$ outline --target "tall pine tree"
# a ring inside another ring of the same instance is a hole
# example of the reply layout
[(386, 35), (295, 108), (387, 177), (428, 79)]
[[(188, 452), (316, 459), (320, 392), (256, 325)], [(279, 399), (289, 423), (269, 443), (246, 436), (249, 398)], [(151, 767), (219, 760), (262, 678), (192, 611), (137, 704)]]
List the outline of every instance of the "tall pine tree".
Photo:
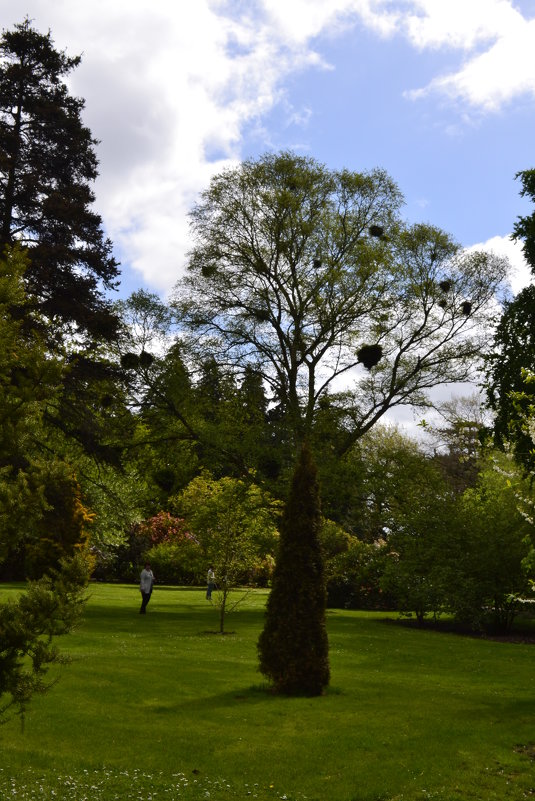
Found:
[(91, 186), (97, 175), (96, 141), (80, 119), (84, 101), (69, 94), (64, 78), (80, 63), (80, 57), (69, 57), (55, 48), (50, 32), (44, 35), (33, 29), (29, 18), (11, 30), (4, 30), (0, 38), (0, 250), (17, 242), (28, 249), (30, 263), (25, 276), (28, 298), (49, 322), (48, 331), (58, 341), (75, 332), (78, 339), (110, 339), (116, 330), (117, 319), (101, 290), (113, 287), (118, 276), (118, 266), (111, 253), (111, 242), (104, 237), (100, 216), (90, 208), (95, 198)]
[(302, 448), (294, 474), (287, 504), (281, 525), (279, 550), (273, 577), (272, 589), (267, 604), (265, 625), (259, 639), (260, 670), (271, 682), (275, 691), (290, 695), (320, 695), (329, 682), (328, 642), (325, 621), (326, 596), (323, 561), (319, 539), (319, 532), (321, 521), (319, 491), (316, 467), (310, 450), (305, 443)]

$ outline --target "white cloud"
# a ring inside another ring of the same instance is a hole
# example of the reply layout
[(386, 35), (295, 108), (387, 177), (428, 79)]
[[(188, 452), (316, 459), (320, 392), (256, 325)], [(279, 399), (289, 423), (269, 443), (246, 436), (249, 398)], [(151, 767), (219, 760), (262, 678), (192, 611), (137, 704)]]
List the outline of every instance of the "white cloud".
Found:
[(462, 49), (468, 55), (461, 67), (449, 74), (435, 77), (427, 86), (406, 93), (407, 98), (418, 99), (435, 91), (486, 112), (498, 110), (513, 99), (526, 94), (535, 97), (535, 60), (533, 56), (535, 41), (535, 20), (527, 21), (509, 0), (449, 0), (448, 4), (435, 0), (414, 0), (413, 6), (417, 13), (409, 13), (404, 20), (404, 29), (411, 43), (420, 49), (445, 47)]
[(71, 75), (72, 90), (86, 100), (85, 120), (99, 140), (100, 176), (96, 186), (98, 207), (108, 232), (125, 262), (131, 265), (154, 290), (169, 291), (183, 268), (189, 243), (187, 213), (199, 191), (207, 185), (213, 173), (240, 159), (245, 125), (262, 133), (264, 116), (278, 103), (286, 103), (289, 124), (306, 125), (311, 109), (292, 109), (284, 95), (285, 78), (307, 68), (330, 69), (318, 49), (318, 36), (335, 36), (359, 22), (383, 37), (403, 36), (416, 48), (456, 47), (469, 56), (459, 71), (439, 77), (411, 97), (434, 91), (486, 108), (494, 108), (520, 92), (535, 92), (535, 61), (532, 56), (533, 28), (508, 0), (360, 0), (198, 0), (194, 3), (140, 0), (26, 0), (24, 13), (20, 11), (20, 0), (2, 0), (2, 24), (9, 28), (27, 13), (39, 30), (51, 29), (57, 46), (73, 54), (83, 52), (82, 65)]
[(412, 8), (405, 17), (403, 25), (411, 42), (419, 48), (449, 47), (470, 50), (480, 43), (488, 43), (498, 36), (514, 32), (524, 22), (521, 14), (514, 8), (509, 0), (447, 0), (414, 0), (408, 4)]
[[(26, 0), (27, 12), (39, 30), (52, 29), (56, 46), (73, 54), (84, 51), (82, 64), (69, 79), (74, 93), (86, 99), (85, 120), (99, 141), (100, 176), (96, 186), (98, 205), (108, 232), (125, 261), (142, 274), (144, 281), (160, 291), (170, 290), (182, 270), (188, 245), (187, 213), (199, 191), (207, 185), (212, 174), (239, 159), (244, 125), (260, 123), (263, 115), (284, 97), (282, 87), (286, 75), (309, 66), (328, 68), (306, 42), (332, 21), (347, 4), (315, 2), (302, 8), (300, 2), (280, 4), (273, 0), (248, 5), (216, 0), (198, 0), (194, 3), (178, 3), (168, 0), (151, 3), (145, 0), (94, 0), (90, 5), (83, 0)], [(6, 28), (22, 19), (16, 0), (8, 0), (3, 16)], [(310, 112), (306, 108), (293, 112), (289, 124), (305, 125)]]
[(517, 241), (512, 240), (510, 236), (495, 236), (484, 242), (473, 245), (467, 250), (479, 250), (490, 251), (507, 258), (510, 264), (509, 281), (512, 290), (515, 295), (522, 289), (532, 282), (532, 275), (523, 253), (521, 243)]

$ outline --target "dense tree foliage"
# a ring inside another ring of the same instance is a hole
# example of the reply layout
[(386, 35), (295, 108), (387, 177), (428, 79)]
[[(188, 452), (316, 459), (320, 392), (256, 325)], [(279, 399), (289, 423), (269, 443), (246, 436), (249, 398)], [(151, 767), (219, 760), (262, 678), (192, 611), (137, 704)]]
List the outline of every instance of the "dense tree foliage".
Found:
[(534, 384), (528, 379), (535, 366), (535, 285), (530, 285), (521, 291), (515, 298), (507, 304), (494, 339), (494, 351), (489, 359), (489, 372), (488, 395), (490, 404), (495, 413), (494, 430), (496, 442), (502, 448), (507, 441), (512, 443), (516, 454), (520, 461), (529, 468), (535, 466), (533, 455), (534, 443), (529, 423), (535, 399)]
[[(533, 545), (533, 526), (523, 513), (521, 499), (531, 497), (529, 483), (522, 479), (511, 460), (497, 453), (483, 464), (476, 486), (465, 492), (458, 507), (459, 523), (451, 546), (457, 560), (450, 571), (451, 578), (447, 605), (459, 621), (476, 629), (488, 626), (499, 632), (508, 632), (519, 609), (518, 599), (530, 597), (530, 580), (533, 576), (526, 560)], [(443, 556), (443, 561), (447, 564), (447, 557)]]
[(0, 604), (0, 715), (13, 705), (23, 714), (30, 697), (45, 688), (44, 678), (48, 664), (60, 659), (53, 638), (71, 629), (79, 609), (81, 596), (89, 574), (88, 531), (92, 516), (84, 504), (73, 467), (51, 449), (47, 441), (45, 417), (47, 405), (61, 392), (62, 364), (48, 353), (37, 327), (27, 332), (18, 316), (15, 320), (9, 311), (14, 307), (24, 308), (25, 297), (23, 280), (25, 261), (18, 249), (0, 261), (0, 562), (2, 570), (38, 579), (17, 602)]
[(41, 35), (27, 19), (10, 30), (4, 30), (0, 38), (0, 250), (15, 243), (23, 247), (29, 259), (24, 277), (27, 301), (25, 309), (13, 309), (25, 326), (40, 326), (50, 351), (67, 361), (69, 369), (63, 372), (63, 392), (47, 410), (47, 416), (63, 433), (97, 458), (119, 463), (119, 443), (124, 436), (111, 434), (115, 397), (121, 394), (119, 383), (120, 373), (107, 359), (102, 345), (114, 340), (119, 320), (105, 292), (116, 285), (119, 269), (111, 253), (111, 243), (104, 237), (100, 217), (92, 208), (94, 197), (91, 185), (97, 175), (96, 142), (82, 120), (83, 100), (70, 95), (66, 81), (81, 59), (56, 50), (50, 33)]
[(384, 542), (387, 556), (381, 582), (382, 588), (394, 598), (397, 606), (401, 611), (413, 613), (420, 625), (429, 613), (436, 615), (445, 609), (445, 595), (450, 577), (447, 572), (452, 541), (457, 527), (455, 499), (436, 464), (420, 454), (418, 468), (407, 475), (403, 487), (403, 493), (395, 497), (391, 520), (391, 529)]
[[(494, 338), (493, 348), (488, 360), (487, 385), (489, 403), (495, 413), (494, 432), (497, 444), (501, 447), (508, 441), (512, 444), (518, 459), (531, 470), (535, 465), (534, 453), (535, 439), (532, 426), (535, 386), (529, 375), (535, 370), (535, 286), (529, 285), (519, 292), (514, 299), (507, 303)], [(522, 241), (524, 254), (531, 271), (535, 276), (535, 211), (529, 215), (519, 217), (514, 227), (514, 238)], [(526, 196), (535, 202), (535, 170), (524, 170), (517, 175), (522, 184), (521, 195)]]
[(24, 331), (23, 321), (11, 317), (10, 311), (15, 301), (19, 308), (24, 308), (25, 300), (23, 281), (25, 261), (20, 251), (16, 250), (0, 263), (0, 347), (2, 354), (0, 361), (0, 521), (0, 552), (7, 561), (15, 555), (26, 575), (38, 577), (48, 568), (57, 566), (62, 558), (71, 556), (86, 543), (91, 516), (83, 504), (79, 485), (71, 463), (61, 455), (61, 448), (52, 448), (46, 424), (47, 411), (62, 392), (62, 379), (66, 368), (61, 361), (49, 355), (38, 328), (29, 333)]

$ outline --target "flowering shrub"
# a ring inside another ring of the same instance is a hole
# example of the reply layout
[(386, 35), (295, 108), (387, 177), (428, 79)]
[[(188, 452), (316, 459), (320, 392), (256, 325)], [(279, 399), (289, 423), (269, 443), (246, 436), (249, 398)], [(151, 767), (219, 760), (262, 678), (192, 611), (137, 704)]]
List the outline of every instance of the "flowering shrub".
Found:
[(163, 543), (174, 544), (179, 544), (185, 542), (189, 542), (198, 543), (192, 532), (188, 531), (185, 520), (182, 518), (172, 516), (169, 512), (162, 511), (154, 516), (143, 521), (136, 526), (136, 536), (147, 541), (153, 546)]

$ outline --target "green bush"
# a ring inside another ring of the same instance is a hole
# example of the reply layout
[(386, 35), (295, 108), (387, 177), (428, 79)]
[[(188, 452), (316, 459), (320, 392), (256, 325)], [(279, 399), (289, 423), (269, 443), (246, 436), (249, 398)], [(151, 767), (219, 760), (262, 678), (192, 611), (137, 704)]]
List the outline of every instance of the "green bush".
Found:
[(384, 569), (385, 559), (385, 546), (363, 542), (351, 536), (348, 548), (344, 551), (336, 554), (326, 562), (327, 586), (327, 602), (329, 607), (334, 608), (359, 609), (390, 609), (395, 608), (395, 603), (390, 593), (381, 588), (381, 577)]
[(198, 584), (204, 582), (205, 566), (205, 560), (200, 547), (196, 542), (186, 541), (182, 543), (159, 543), (148, 550), (145, 555), (146, 561), (150, 562), (156, 581), (163, 584)]

